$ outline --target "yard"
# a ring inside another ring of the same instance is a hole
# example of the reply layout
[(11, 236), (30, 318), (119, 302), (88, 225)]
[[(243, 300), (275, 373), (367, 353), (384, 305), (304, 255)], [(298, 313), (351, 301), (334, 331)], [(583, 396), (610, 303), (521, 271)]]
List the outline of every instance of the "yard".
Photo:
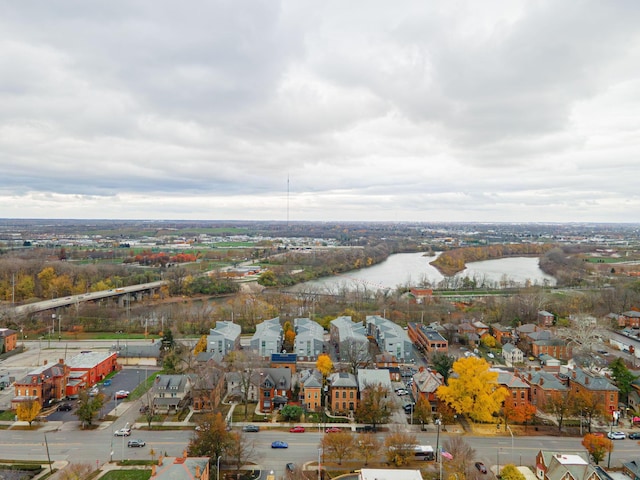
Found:
[(122, 469), (120, 470), (114, 470), (107, 472), (107, 474), (102, 477), (101, 476), (101, 480), (146, 480), (150, 479), (151, 475), (151, 470), (128, 470)]

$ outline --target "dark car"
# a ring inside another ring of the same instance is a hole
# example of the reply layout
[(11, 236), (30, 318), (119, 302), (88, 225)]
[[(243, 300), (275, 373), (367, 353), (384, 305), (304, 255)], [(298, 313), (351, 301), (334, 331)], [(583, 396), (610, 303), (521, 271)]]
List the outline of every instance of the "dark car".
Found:
[(147, 444), (142, 440), (138, 439), (132, 439), (127, 442), (127, 446), (130, 447), (143, 447)]
[(259, 426), (255, 425), (246, 425), (242, 427), (243, 432), (259, 432), (260, 429)]
[(284, 449), (288, 448), (288, 443), (283, 441), (275, 441), (271, 443), (271, 448)]
[(287, 463), (286, 466), (286, 471), (289, 472), (294, 472), (296, 467), (294, 463)]
[(72, 405), (71, 405), (67, 403), (63, 403), (63, 404), (58, 405), (57, 410), (60, 411), (70, 411), (73, 409)]
[(631, 439), (640, 439), (640, 432), (631, 432), (633, 433), (629, 433), (628, 438)]
[(476, 461), (475, 466), (481, 473), (485, 474), (487, 473), (487, 469), (485, 465), (481, 462), (477, 462)]

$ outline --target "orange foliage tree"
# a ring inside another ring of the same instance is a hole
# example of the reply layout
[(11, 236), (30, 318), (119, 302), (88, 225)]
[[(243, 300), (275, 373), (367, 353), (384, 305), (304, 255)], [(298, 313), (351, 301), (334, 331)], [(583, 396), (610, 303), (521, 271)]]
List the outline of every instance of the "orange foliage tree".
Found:
[(613, 442), (609, 439), (602, 436), (589, 433), (583, 439), (582, 444), (590, 454), (597, 466), (604, 458), (605, 454), (613, 451)]

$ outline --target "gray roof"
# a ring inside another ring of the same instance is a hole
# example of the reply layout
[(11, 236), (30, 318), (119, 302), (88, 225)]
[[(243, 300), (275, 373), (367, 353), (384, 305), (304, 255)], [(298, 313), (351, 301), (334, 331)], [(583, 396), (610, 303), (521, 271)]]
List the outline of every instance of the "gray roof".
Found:
[(550, 372), (542, 371), (532, 371), (531, 374), (531, 378), (529, 381), (530, 384), (546, 390), (552, 390), (567, 391), (568, 387), (557, 377)]
[(161, 341), (156, 341), (151, 343), (140, 345), (120, 345), (112, 348), (111, 351), (116, 351), (119, 357), (126, 358), (159, 358), (161, 349)]
[(355, 376), (350, 373), (341, 372), (332, 374), (329, 378), (330, 384), (333, 387), (351, 387), (356, 388), (358, 387), (358, 383)]
[[(590, 390), (603, 391), (618, 391), (617, 387), (608, 381), (605, 377), (588, 373), (584, 370), (580, 368), (574, 368), (568, 375), (570, 382), (574, 382), (579, 384)], [(575, 372), (575, 378), (573, 377)]]
[(376, 370), (378, 369), (358, 369), (358, 373), (357, 377), (359, 390), (362, 391), (368, 386), (379, 385), (391, 391), (392, 391), (392, 386), (389, 371), (384, 369)]
[(81, 353), (73, 357), (67, 361), (67, 365), (72, 369), (90, 369), (103, 362), (109, 358), (109, 357), (113, 356), (115, 352), (89, 352), (85, 353)]

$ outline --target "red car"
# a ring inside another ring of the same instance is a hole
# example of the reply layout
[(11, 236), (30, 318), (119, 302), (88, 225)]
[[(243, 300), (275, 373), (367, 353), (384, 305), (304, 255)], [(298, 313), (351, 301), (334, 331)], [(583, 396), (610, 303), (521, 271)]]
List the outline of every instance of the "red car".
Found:
[(295, 426), (290, 429), (290, 432), (295, 433), (303, 433), (305, 432), (305, 428), (302, 426)]
[(330, 427), (325, 430), (325, 433), (337, 433), (341, 432), (341, 429), (337, 427)]

